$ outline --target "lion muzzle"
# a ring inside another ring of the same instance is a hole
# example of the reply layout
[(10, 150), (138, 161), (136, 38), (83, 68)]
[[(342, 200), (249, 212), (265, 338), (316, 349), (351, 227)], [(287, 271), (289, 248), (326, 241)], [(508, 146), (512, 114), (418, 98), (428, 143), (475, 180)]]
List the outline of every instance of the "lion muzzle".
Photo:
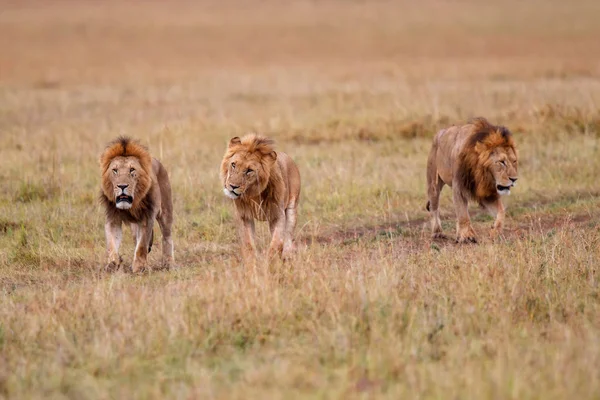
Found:
[(508, 186), (504, 186), (499, 184), (498, 183), (496, 187), (498, 194), (503, 195), (510, 195), (510, 191), (511, 187), (515, 184), (512, 183)]
[(133, 203), (133, 196), (129, 195), (127, 192), (128, 185), (117, 185), (120, 190), (121, 188), (121, 193), (116, 195), (115, 198), (116, 207), (120, 209), (124, 209), (125, 210), (131, 208), (131, 207)]
[(238, 199), (241, 195), (241, 193), (236, 192), (234, 188), (234, 190), (227, 189), (229, 188), (224, 188), (223, 191), (225, 195), (229, 198), (234, 200)]
[(239, 190), (240, 186), (230, 184), (224, 188), (224, 194), (228, 197), (235, 200), (239, 198), (242, 194), (241, 190)]

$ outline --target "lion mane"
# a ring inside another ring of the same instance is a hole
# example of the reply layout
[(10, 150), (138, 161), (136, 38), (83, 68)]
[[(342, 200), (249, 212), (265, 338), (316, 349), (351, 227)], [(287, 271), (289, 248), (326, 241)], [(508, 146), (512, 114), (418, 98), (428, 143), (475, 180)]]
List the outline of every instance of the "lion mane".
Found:
[[(103, 205), (108, 216), (112, 215), (121, 217), (130, 222), (138, 221), (150, 215), (154, 212), (154, 203), (152, 197), (148, 193), (153, 183), (152, 176), (152, 158), (147, 148), (138, 142), (128, 137), (120, 136), (118, 138), (109, 143), (100, 158), (100, 163), (102, 180), (100, 200)], [(142, 170), (139, 174), (133, 201), (132, 206), (130, 210), (120, 210), (114, 206), (113, 195), (113, 185), (110, 179), (110, 172), (109, 167), (113, 159), (120, 156), (123, 157), (136, 157), (140, 163)]]
[(474, 134), (467, 140), (463, 149), (458, 158), (457, 180), (466, 195), (480, 204), (496, 201), (499, 197), (493, 176), (489, 174), (490, 158), (491, 153), (497, 148), (511, 149), (516, 153), (515, 144), (511, 133), (506, 127), (493, 125), (488, 122), (484, 117), (476, 117), (467, 122), (473, 126)]
[(223, 185), (227, 178), (228, 163), (232, 156), (240, 153), (244, 154), (248, 157), (257, 157), (262, 167), (257, 170), (260, 196), (262, 207), (257, 207), (257, 202), (253, 199), (240, 199), (241, 201), (237, 203), (239, 211), (245, 215), (254, 217), (261, 220), (268, 219), (271, 212), (271, 208), (281, 203), (281, 198), (285, 192), (285, 185), (279, 165), (275, 162), (276, 156), (273, 140), (253, 133), (237, 140), (233, 140), (233, 144), (227, 149), (221, 165), (221, 177)]

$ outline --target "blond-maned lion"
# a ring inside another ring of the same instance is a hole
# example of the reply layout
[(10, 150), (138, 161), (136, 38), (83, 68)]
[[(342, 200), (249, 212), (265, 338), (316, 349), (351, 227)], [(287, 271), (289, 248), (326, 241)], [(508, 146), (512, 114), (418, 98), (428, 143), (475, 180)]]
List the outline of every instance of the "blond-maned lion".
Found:
[(163, 267), (171, 267), (173, 263), (173, 246), (172, 233), (173, 211), (171, 187), (167, 172), (161, 163), (150, 155), (145, 146), (127, 137), (120, 137), (108, 144), (100, 157), (101, 175), (101, 193), (100, 198), (106, 213), (105, 231), (108, 258), (107, 269), (112, 270), (119, 268), (122, 260), (118, 253), (122, 237), (122, 223), (130, 223), (135, 243), (134, 259), (131, 268), (134, 273), (142, 271), (147, 267), (147, 255), (152, 249), (154, 220), (158, 221), (162, 234), (162, 259)]
[(427, 209), (431, 215), (432, 236), (435, 238), (444, 237), (439, 216), (439, 201), (440, 193), (444, 185), (452, 186), (453, 198), (457, 219), (457, 243), (477, 242), (475, 233), (472, 227), (468, 211), (468, 200), (474, 200), (484, 207), (496, 218), (491, 231), (492, 238), (496, 236), (502, 231), (505, 212), (500, 196), (509, 194), (518, 179), (518, 160), (516, 147), (510, 131), (505, 127), (492, 125), (484, 118), (474, 118), (465, 125), (452, 127), (439, 131), (434, 138), (427, 166), (427, 176), (428, 198)]
[(272, 237), (268, 253), (269, 258), (278, 255), (288, 258), (294, 250), (293, 235), (297, 217), (297, 208), (301, 187), (300, 174), (296, 165), (288, 155), (274, 150), (274, 142), (270, 139), (252, 133), (241, 138), (235, 137), (230, 140), (222, 162), (220, 171), (224, 194), (234, 202), (236, 211), (238, 229), (242, 247), (242, 256), (245, 264), (256, 265), (256, 251), (254, 237), (254, 220), (268, 221)]

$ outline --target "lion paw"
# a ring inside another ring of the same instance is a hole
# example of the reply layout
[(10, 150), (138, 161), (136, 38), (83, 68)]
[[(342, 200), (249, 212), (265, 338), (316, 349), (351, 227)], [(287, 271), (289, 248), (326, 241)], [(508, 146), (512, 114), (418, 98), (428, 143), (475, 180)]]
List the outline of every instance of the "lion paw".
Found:
[(440, 231), (441, 232), (436, 232), (432, 233), (432, 239), (447, 239), (448, 237), (444, 233)]
[(478, 242), (476, 237), (475, 232), (470, 224), (469, 224), (462, 226), (458, 229), (456, 243), (463, 244), (472, 243), (476, 243)]
[(286, 243), (283, 248), (283, 250), (281, 254), (283, 261), (289, 261), (295, 256), (297, 249), (295, 244), (293, 243)]
[(112, 261), (108, 263), (107, 263), (104, 268), (106, 272), (114, 272), (118, 270), (119, 268), (119, 264), (113, 261)]
[(146, 263), (144, 262), (134, 261), (132, 265), (131, 266), (131, 272), (135, 274), (145, 272), (147, 268), (146, 267)]
[(456, 243), (461, 244), (477, 243), (478, 242), (475, 236), (464, 236), (466, 237), (461, 237), (457, 238)]
[(112, 260), (107, 263), (104, 268), (106, 272), (113, 272), (117, 271), (120, 267), (122, 263), (122, 257), (119, 256), (118, 260)]

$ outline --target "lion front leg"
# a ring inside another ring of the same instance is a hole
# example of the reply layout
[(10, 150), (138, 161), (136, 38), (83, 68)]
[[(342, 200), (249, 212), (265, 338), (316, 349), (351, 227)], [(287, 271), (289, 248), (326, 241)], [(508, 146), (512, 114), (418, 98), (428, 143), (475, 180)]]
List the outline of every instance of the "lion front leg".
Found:
[(252, 268), (256, 268), (256, 249), (254, 239), (255, 233), (255, 229), (254, 220), (250, 217), (244, 217), (240, 218), (239, 229), (239, 234), (240, 238), (243, 262), (245, 266)]
[(504, 224), (505, 214), (505, 209), (502, 202), (499, 197), (496, 201), (484, 204), (491, 215), (495, 217), (494, 223), (490, 232), (490, 238), (495, 239), (502, 234)]
[(468, 201), (460, 192), (458, 185), (454, 184), (453, 187), (453, 198), (457, 219), (457, 236), (456, 243), (477, 243), (476, 235), (472, 226), (471, 223), (468, 211)]
[(153, 218), (149, 218), (149, 220), (142, 223), (138, 224), (137, 231), (137, 239), (133, 262), (132, 265), (132, 272), (135, 273), (141, 272), (146, 269), (147, 263), (147, 257), (150, 245), (150, 241), (152, 240), (153, 228), (154, 223)]
[(105, 234), (107, 246), (107, 263), (105, 269), (109, 271), (113, 271), (117, 270), (120, 266), (122, 260), (119, 254), (119, 250), (122, 239), (122, 227), (120, 222), (107, 221), (105, 224)]

